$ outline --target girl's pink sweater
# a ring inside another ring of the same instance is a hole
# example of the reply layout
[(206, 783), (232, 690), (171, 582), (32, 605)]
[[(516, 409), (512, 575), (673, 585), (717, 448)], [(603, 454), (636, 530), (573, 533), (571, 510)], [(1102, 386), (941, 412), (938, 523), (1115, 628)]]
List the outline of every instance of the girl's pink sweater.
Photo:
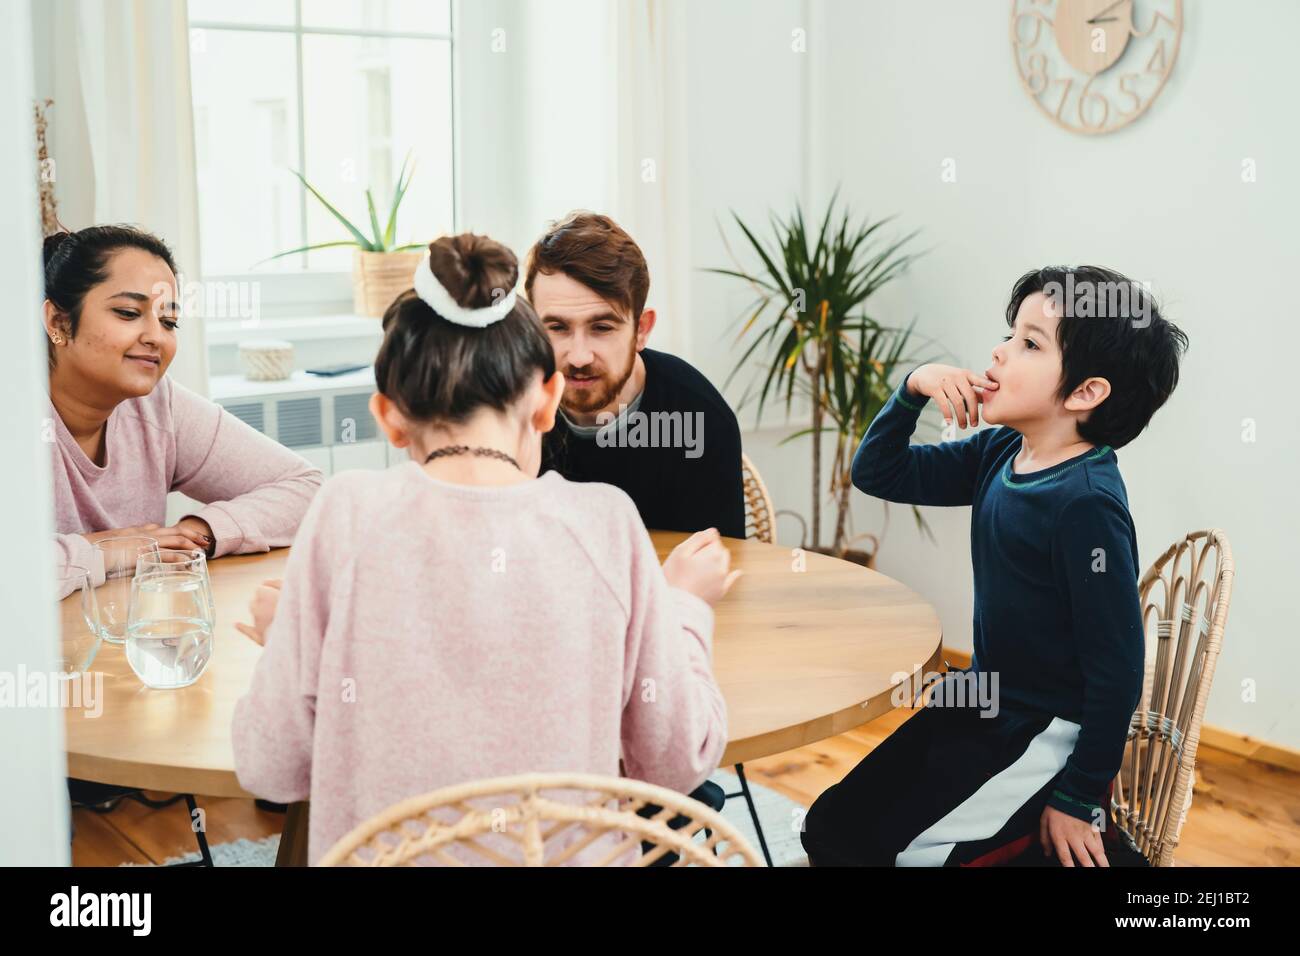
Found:
[(711, 671), (712, 609), (699, 598), (669, 585), (632, 500), (612, 485), (569, 482), (555, 472), (511, 486), (466, 486), (441, 482), (413, 462), (383, 471), (354, 471), (329, 479), (307, 513), (287, 563), (283, 589), (250, 690), (237, 704), (233, 733), (237, 774), (243, 788), (275, 802), (311, 800), (309, 858), (313, 863), (354, 826), (401, 800), (455, 783), (527, 772), (566, 771), (618, 775), (620, 755), (627, 775), (689, 793), (715, 770), (727, 742), (725, 704)]

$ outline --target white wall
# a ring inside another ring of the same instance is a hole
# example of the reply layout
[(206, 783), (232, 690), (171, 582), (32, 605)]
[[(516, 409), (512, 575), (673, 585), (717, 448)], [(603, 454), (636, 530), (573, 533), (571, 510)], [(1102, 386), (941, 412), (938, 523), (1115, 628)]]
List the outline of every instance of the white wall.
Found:
[[(691, 289), (692, 361), (720, 388), (735, 363), (736, 318), (754, 296), (743, 283), (703, 272), (707, 267), (735, 268), (726, 246), (740, 256), (745, 241), (731, 217), (732, 209), (751, 227), (765, 223), (769, 208), (785, 214), (805, 189), (807, 146), (806, 122), (808, 55), (792, 50), (792, 30), (807, 28), (806, 4), (789, 0), (767, 0), (757, 3), (741, 0), (687, 4), (690, 16), (686, 84), (689, 95), (687, 117), (690, 159), (691, 257), (694, 267)], [(728, 397), (739, 398), (745, 378), (740, 377)], [(742, 425), (752, 425), (754, 415), (742, 413)]]
[(21, 675), (48, 675), (54, 670), (55, 619), (49, 449), (41, 440), (45, 365), (43, 335), (33, 309), (21, 305), (41, 302), (39, 227), (34, 136), (31, 120), (33, 82), (28, 1), (0, 3), (0, 123), (0, 220), (7, 226), (0, 234), (0, 287), (6, 288), (17, 313), (30, 319), (11, 323), (10, 347), (0, 351), (0, 370), (11, 412), (10, 426), (0, 430), (0, 459), (9, 465), (0, 471), (0, 521), (13, 544), (0, 562), (0, 606), (5, 610), (5, 626), (0, 629), (0, 674), (17, 690), (16, 706), (0, 706), (0, 778), (0, 865), (69, 865), (70, 853), (62, 710), (49, 706), (20, 706), (36, 700), (26, 697)]
[[(717, 0), (689, 5), (686, 81), (689, 94), (686, 115), (690, 160), (689, 196), (691, 249), (690, 312), (692, 350), (688, 358), (737, 406), (745, 450), (760, 470), (778, 508), (810, 516), (811, 442), (806, 437), (781, 445), (786, 435), (809, 425), (798, 399), (789, 425), (782, 407), (768, 405), (759, 424), (753, 402), (739, 407), (760, 361), (725, 384), (750, 338), (737, 339), (742, 313), (755, 297), (744, 283), (704, 271), (711, 268), (761, 268), (732, 217), (733, 211), (764, 239), (769, 211), (786, 218), (799, 199), (807, 210), (818, 170), (814, 161), (827, 106), (819, 97), (821, 77), (815, 68), (823, 11), (806, 0)], [(784, 516), (778, 520), (778, 541), (794, 547), (801, 542), (798, 521)], [(827, 478), (830, 450), (827, 442), (823, 448), (822, 480)], [(832, 519), (823, 511), (824, 529)]]
[(608, 40), (609, 10), (604, 0), (554, 0), (543, 5), (514, 0), (473, 0), (456, 5), (456, 40), (458, 229), (488, 234), (512, 247), (521, 260), (549, 222), (578, 207), (605, 209), (613, 190), (609, 140), (614, 129), (613, 66)]
[[(818, 203), (836, 182), (859, 212), (900, 215), (935, 247), (892, 292), (887, 315), (900, 322), (918, 315), (920, 330), (939, 339), (960, 363), (983, 370), (1003, 329), (1002, 315), (1010, 285), (1025, 269), (1049, 263), (1100, 262), (1153, 285), (1168, 318), (1187, 331), (1191, 343), (1178, 389), (1144, 435), (1118, 453), (1136, 523), (1144, 567), (1185, 531), (1217, 525), (1229, 534), (1235, 553), (1238, 577), (1206, 723), (1293, 747), (1300, 746), (1300, 714), (1290, 680), (1297, 658), (1290, 607), (1300, 520), (1292, 497), (1299, 472), (1292, 369), (1300, 342), (1291, 276), (1300, 247), (1294, 224), (1300, 205), (1300, 127), (1295, 120), (1294, 38), (1300, 31), (1300, 6), (1288, 0), (1254, 0), (1249, 4), (1187, 4), (1184, 41), (1168, 84), (1148, 113), (1126, 129), (1096, 138), (1067, 133), (1046, 120), (1019, 88), (1008, 39), (1008, 4), (1000, 0), (895, 3), (890, 0), (825, 0), (823, 31), (810, 39), (839, 120), (824, 126), (814, 173)], [(926, 509), (941, 545), (927, 543), (896, 519), (882, 554), (881, 570), (911, 585), (939, 608), (948, 644), (970, 649), (969, 511)], [(877, 520), (878, 510), (859, 495), (856, 510), (861, 528)], [(1258, 182), (1242, 183), (1242, 159), (1257, 162)], [(956, 159), (957, 183), (941, 182), (941, 163)], [(1243, 681), (1257, 682), (1257, 703), (1242, 702)], [(1257, 441), (1242, 441), (1244, 419), (1256, 421)]]

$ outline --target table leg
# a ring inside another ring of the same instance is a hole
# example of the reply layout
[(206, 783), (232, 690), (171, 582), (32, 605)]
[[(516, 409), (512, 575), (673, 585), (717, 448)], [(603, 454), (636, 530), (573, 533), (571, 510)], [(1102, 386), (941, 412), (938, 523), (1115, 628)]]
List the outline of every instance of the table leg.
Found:
[(276, 867), (307, 867), (307, 859), (309, 819), (309, 801), (291, 803), (287, 809), (276, 861)]

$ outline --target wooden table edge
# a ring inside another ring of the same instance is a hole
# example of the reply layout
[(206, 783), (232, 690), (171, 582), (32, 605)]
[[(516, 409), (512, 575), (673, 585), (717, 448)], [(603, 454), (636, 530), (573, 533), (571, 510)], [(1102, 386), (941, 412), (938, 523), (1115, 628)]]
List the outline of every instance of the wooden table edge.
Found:
[(254, 799), (254, 795), (242, 788), (234, 771), (216, 769), (173, 766), (164, 767), (154, 764), (145, 764), (92, 755), (67, 752), (67, 776), (115, 786), (127, 786), (150, 791), (179, 794), (184, 793), (214, 798), (229, 798)]
[(894, 700), (899, 688), (905, 684), (909, 685), (907, 700), (912, 701), (920, 692), (925, 674), (937, 672), (942, 658), (943, 640), (941, 632), (935, 650), (927, 661), (907, 678), (864, 701), (801, 724), (728, 742), (719, 767), (725, 767), (796, 749), (840, 734), (869, 722), (896, 708)]

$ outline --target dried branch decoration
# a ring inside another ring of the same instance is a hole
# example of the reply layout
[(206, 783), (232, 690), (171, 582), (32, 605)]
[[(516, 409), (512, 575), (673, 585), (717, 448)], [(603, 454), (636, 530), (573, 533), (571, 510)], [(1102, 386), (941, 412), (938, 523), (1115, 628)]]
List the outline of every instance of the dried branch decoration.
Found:
[(46, 111), (55, 102), (50, 99), (34, 102), (33, 109), (37, 148), (38, 172), (38, 186), (42, 235), (48, 236), (62, 230), (57, 214), (57, 201), (54, 190), (55, 174), (55, 164), (48, 154), (46, 135), (47, 125)]

